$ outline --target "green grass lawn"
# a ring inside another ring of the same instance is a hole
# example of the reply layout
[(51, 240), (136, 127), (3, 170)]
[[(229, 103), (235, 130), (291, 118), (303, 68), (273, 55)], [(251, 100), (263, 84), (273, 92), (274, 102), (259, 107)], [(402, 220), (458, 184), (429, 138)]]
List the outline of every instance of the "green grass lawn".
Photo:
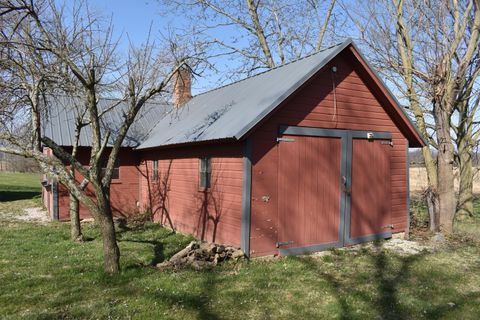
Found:
[(92, 240), (82, 244), (71, 243), (67, 224), (54, 223), (44, 226), (21, 223), (0, 227), (0, 317), (36, 319), (65, 318), (208, 319), (303, 319), (326, 318), (361, 319), (381, 317), (387, 319), (422, 318), (428, 319), (439, 318), (477, 319), (480, 309), (480, 247), (469, 243), (459, 244), (431, 253), (410, 257), (401, 257), (391, 253), (375, 254), (367, 250), (356, 252), (335, 251), (332, 255), (323, 257), (294, 257), (275, 259), (271, 261), (256, 260), (225, 265), (214, 270), (200, 272), (189, 270), (161, 272), (149, 266), (169, 257), (189, 241), (187, 237), (172, 233), (154, 224), (148, 224), (140, 230), (119, 233), (119, 243), (122, 253), (122, 274), (112, 277), (104, 275), (102, 268), (101, 243), (97, 229), (90, 224), (85, 230), (86, 236)]
[(39, 196), (41, 189), (40, 181), (41, 175), (36, 173), (20, 173), (4, 172), (0, 172), (0, 202), (6, 201), (10, 201), (26, 199), (31, 199)]
[[(391, 252), (376, 253), (366, 249), (356, 251), (335, 250), (329, 255), (263, 259), (226, 264), (209, 271), (182, 270), (161, 272), (150, 266), (168, 258), (190, 241), (189, 237), (173, 233), (151, 222), (135, 230), (118, 232), (119, 245), (122, 253), (122, 274), (107, 277), (102, 270), (102, 245), (98, 230), (92, 223), (84, 226), (85, 235), (89, 241), (82, 243), (73, 243), (69, 238), (69, 225), (64, 223), (51, 223), (44, 225), (9, 221), (3, 224), (1, 214), (11, 202), (0, 202), (0, 319), (7, 319), (211, 319), (471, 319), (477, 319), (480, 312), (480, 243), (474, 241), (454, 241), (434, 251), (404, 258)], [(31, 199), (16, 201), (18, 206), (24, 201), (27, 205)]]

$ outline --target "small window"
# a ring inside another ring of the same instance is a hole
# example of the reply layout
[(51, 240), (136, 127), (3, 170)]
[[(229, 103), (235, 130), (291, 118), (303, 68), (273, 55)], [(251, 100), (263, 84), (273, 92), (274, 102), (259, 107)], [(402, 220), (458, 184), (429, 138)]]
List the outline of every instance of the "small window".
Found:
[[(112, 180), (115, 179), (119, 179), (119, 159), (117, 156), (117, 159), (115, 161), (113, 170), (112, 175)], [(101, 174), (102, 174), (102, 178), (105, 174), (106, 170), (106, 166), (108, 161), (106, 161), (102, 167)]]
[(158, 180), (159, 175), (158, 174), (158, 160), (153, 160), (152, 178), (154, 180)]
[(200, 180), (199, 187), (202, 189), (206, 189), (210, 188), (211, 174), (211, 160), (209, 157), (205, 157), (200, 159)]

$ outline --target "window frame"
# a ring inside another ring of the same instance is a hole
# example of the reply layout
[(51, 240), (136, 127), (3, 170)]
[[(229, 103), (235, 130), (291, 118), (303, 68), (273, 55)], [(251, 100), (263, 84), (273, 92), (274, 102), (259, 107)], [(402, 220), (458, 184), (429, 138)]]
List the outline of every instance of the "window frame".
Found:
[[(120, 180), (120, 160), (118, 156), (115, 161), (114, 166), (112, 173), (112, 181), (116, 181)], [(108, 160), (107, 160), (102, 164), (101, 171), (101, 176), (104, 177)]]
[(152, 180), (156, 180), (155, 181), (159, 180), (159, 171), (158, 162), (160, 162), (156, 159), (154, 160), (152, 160)]
[(202, 191), (207, 190), (211, 188), (211, 174), (212, 172), (211, 157), (207, 156), (199, 158), (199, 189)]

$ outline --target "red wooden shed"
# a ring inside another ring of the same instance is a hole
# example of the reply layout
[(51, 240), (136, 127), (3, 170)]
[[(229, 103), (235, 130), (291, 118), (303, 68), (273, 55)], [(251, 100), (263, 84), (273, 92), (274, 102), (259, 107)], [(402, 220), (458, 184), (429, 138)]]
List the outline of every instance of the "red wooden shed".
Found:
[(173, 108), (158, 120), (146, 138), (133, 150), (137, 157), (138, 179), (138, 203), (140, 210), (151, 210), (156, 220), (170, 227), (205, 240), (240, 246), (248, 255), (291, 254), (312, 252), (387, 237), (393, 233), (405, 231), (408, 225), (408, 147), (424, 147), (424, 141), (415, 126), (381, 80), (372, 70), (351, 39), (313, 55), (223, 87), (195, 96), (181, 107)]
[[(424, 145), (422, 138), (394, 97), (369, 66), (353, 43), (348, 41), (300, 60), (195, 97), (173, 116), (162, 119), (147, 140), (141, 144), (144, 177), (150, 177), (154, 162), (158, 161), (158, 180), (152, 184), (149, 178), (142, 182), (143, 202), (150, 203), (161, 222), (208, 240), (240, 245), (246, 252), (256, 255), (302, 253), (392, 236), (392, 232), (403, 232), (408, 226), (408, 146), (419, 147)], [(199, 188), (200, 177), (203, 173), (199, 159), (211, 160), (210, 186), (205, 189)], [(158, 199), (152, 199), (152, 190), (159, 190)]]

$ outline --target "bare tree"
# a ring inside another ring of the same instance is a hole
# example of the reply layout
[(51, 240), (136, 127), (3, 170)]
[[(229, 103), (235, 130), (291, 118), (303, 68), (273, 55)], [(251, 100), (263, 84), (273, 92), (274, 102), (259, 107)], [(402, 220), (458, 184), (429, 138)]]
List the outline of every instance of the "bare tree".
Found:
[[(396, 0), (367, 1), (350, 10), (354, 21), (357, 25), (368, 48), (375, 65), (403, 96), (403, 100), (407, 101), (419, 128), (428, 141), (428, 145), (422, 149), (427, 171), (429, 188), (427, 198), (431, 215), (430, 224), (432, 230), (440, 230), (447, 233), (452, 232), (456, 208), (453, 167), (455, 150), (451, 135), (451, 127), (452, 115), (466, 102), (464, 94), (467, 88), (475, 83), (480, 69), (478, 64), (479, 46), (480, 11), (478, 0), (459, 1), (455, 0), (439, 2), (434, 1)], [(432, 149), (436, 149), (436, 158)]]
[[(109, 193), (115, 163), (126, 136), (138, 113), (147, 102), (156, 97), (164, 94), (168, 84), (176, 71), (185, 64), (185, 58), (166, 61), (164, 56), (158, 56), (154, 45), (148, 44), (138, 49), (132, 49), (126, 63), (118, 64), (116, 54), (116, 42), (112, 40), (111, 27), (93, 14), (85, 3), (77, 3), (71, 8), (60, 6), (52, 0), (32, 2), (27, 0), (2, 1), (1, 23), (10, 34), (5, 34), (3, 46), (15, 46), (17, 54), (29, 59), (40, 53), (52, 61), (53, 71), (46, 66), (37, 65), (40, 76), (52, 75), (55, 84), (60, 83), (65, 75), (77, 83), (75, 92), (84, 108), (91, 142), (88, 170), (66, 149), (59, 145), (41, 132), (40, 121), (36, 119), (36, 105), (28, 99), (17, 108), (8, 103), (1, 106), (11, 118), (4, 117), (0, 125), (0, 138), (6, 143), (0, 147), (0, 151), (36, 159), (43, 171), (59, 180), (77, 200), (86, 206), (100, 227), (103, 241), (104, 265), (106, 273), (117, 273), (120, 269), (120, 252), (117, 244)], [(99, 106), (99, 99), (102, 95), (113, 92), (120, 93), (119, 101), (123, 101), (127, 106), (123, 112), (123, 120), (114, 131), (101, 125), (102, 110)], [(18, 127), (19, 121), (9, 121), (22, 110), (29, 119), (30, 127), (34, 130), (21, 130), (21, 135), (8, 127)], [(96, 199), (91, 198), (85, 191), (86, 183), (92, 188)], [(48, 156), (41, 151), (42, 144), (53, 151), (53, 156)], [(42, 93), (56, 93), (42, 85)], [(21, 83), (33, 83), (31, 78), (25, 80), (17, 79)], [(49, 111), (48, 99), (45, 99), (44, 111)], [(34, 142), (25, 144), (25, 138), (30, 138)], [(22, 40), (26, 34), (30, 42)], [(8, 78), (4, 78), (7, 85), (11, 83)], [(76, 180), (75, 173), (82, 177)], [(2, 63), (6, 63), (5, 59), (2, 55)]]
[(253, 74), (262, 70), (269, 69), (323, 48), (326, 39), (332, 40), (331, 26), (335, 24), (339, 14), (335, 10), (336, 0), (303, 0), (299, 1), (243, 0), (180, 0), (172, 1), (160, 0), (162, 4), (172, 9), (178, 14), (186, 16), (191, 23), (188, 29), (210, 45), (209, 49), (211, 58), (226, 57), (236, 61), (228, 71), (228, 77), (240, 77)]
[(456, 145), (456, 161), (459, 171), (459, 192), (457, 210), (457, 216), (460, 218), (468, 216), (473, 216), (474, 211), (473, 200), (473, 181), (476, 173), (474, 167), (474, 154), (480, 138), (480, 131), (478, 119), (477, 119), (480, 101), (478, 89), (474, 91), (473, 87), (479, 84), (475, 82), (470, 82), (470, 86), (466, 88), (463, 94), (463, 101), (458, 104), (456, 118), (457, 121), (452, 121), (452, 128), (454, 132), (454, 141)]

